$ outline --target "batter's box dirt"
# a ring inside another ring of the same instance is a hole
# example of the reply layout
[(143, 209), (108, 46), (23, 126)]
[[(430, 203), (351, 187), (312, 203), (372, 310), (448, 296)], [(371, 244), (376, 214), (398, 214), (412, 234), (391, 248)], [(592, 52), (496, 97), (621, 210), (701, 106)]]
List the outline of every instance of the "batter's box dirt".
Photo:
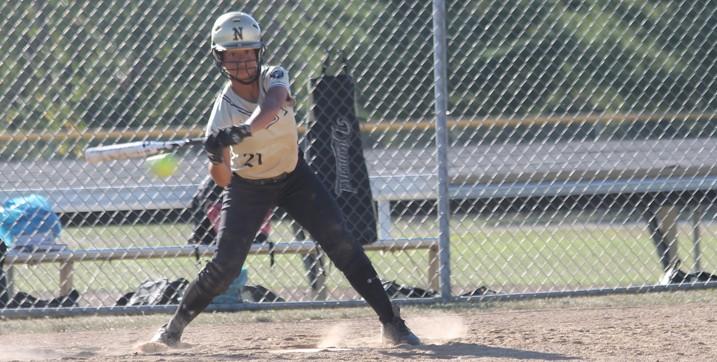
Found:
[(408, 325), (425, 341), (423, 346), (385, 347), (380, 342), (379, 323), (368, 308), (231, 313), (202, 315), (186, 330), (181, 348), (161, 348), (138, 350), (137, 346), (146, 342), (167, 317), (166, 315), (122, 317), (82, 317), (49, 320), (3, 321), (0, 325), (0, 360), (45, 360), (78, 359), (92, 361), (124, 360), (155, 361), (191, 360), (198, 361), (243, 359), (260, 360), (435, 360), (458, 359), (543, 360), (714, 360), (717, 356), (714, 344), (714, 329), (717, 322), (717, 305), (713, 302), (716, 292), (700, 292), (707, 296), (699, 300), (675, 299), (668, 294), (654, 294), (637, 297), (638, 303), (625, 296), (585, 299), (560, 299), (527, 303), (507, 302), (487, 307), (476, 304), (444, 307), (405, 307), (404, 312)]

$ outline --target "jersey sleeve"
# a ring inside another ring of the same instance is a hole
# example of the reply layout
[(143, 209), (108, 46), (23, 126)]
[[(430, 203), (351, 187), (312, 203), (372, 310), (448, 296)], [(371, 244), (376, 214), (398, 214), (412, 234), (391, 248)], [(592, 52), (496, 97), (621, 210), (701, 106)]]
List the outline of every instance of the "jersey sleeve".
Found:
[(223, 101), (225, 96), (225, 92), (223, 90), (216, 98), (212, 110), (206, 129), (205, 133), (207, 136), (214, 131), (232, 126), (231, 115), (226, 102)]
[(289, 79), (289, 75), (287, 70), (280, 66), (273, 66), (268, 68), (266, 74), (264, 78), (264, 88), (267, 93), (269, 89), (279, 86), (286, 88), (291, 96), (291, 93)]

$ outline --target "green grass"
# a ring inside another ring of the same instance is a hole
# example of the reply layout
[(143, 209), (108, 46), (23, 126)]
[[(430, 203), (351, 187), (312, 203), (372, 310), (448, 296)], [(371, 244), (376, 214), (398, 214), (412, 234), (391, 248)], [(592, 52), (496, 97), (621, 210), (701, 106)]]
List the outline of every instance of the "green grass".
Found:
[[(644, 223), (580, 223), (566, 219), (555, 225), (534, 218), (494, 220), (464, 215), (451, 219), (451, 275), (455, 293), (471, 290), (483, 285), (506, 292), (565, 290), (580, 288), (603, 288), (656, 283), (662, 272), (655, 250)], [(95, 303), (108, 304), (146, 279), (183, 277), (191, 280), (209, 258), (167, 258), (163, 259), (79, 262), (75, 264), (74, 285), (81, 293), (90, 290), (97, 294)], [(190, 225), (143, 225), (139, 226), (113, 226), (86, 228), (68, 228), (63, 231), (63, 239), (71, 248), (173, 245), (184, 244), (191, 230)], [(270, 266), (269, 255), (251, 255), (247, 261), (251, 284), (262, 284), (287, 299), (306, 299), (307, 283), (300, 255), (275, 255), (275, 266)], [(400, 252), (368, 252), (383, 279), (428, 288), (428, 252), (424, 250)], [(51, 293), (57, 290), (58, 266), (52, 262), (46, 264), (15, 267), (16, 289), (33, 293)], [(431, 219), (413, 221), (406, 217), (395, 222), (392, 236), (397, 237), (422, 237), (438, 235), (437, 223)], [(709, 272), (717, 270), (717, 224), (705, 223), (702, 227), (702, 267)], [(692, 267), (690, 227), (681, 223), (679, 233), (679, 253), (687, 270)], [(343, 292), (350, 292), (350, 287), (338, 270), (327, 262), (328, 277), (327, 285), (338, 290), (332, 297), (341, 297)], [(273, 241), (292, 239), (289, 223), (275, 221), (272, 236)]]

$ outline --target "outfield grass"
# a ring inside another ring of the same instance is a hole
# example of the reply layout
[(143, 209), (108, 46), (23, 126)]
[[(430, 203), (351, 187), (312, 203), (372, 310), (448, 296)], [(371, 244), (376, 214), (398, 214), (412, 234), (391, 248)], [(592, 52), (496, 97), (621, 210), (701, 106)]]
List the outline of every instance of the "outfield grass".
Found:
[[(455, 294), (485, 285), (492, 289), (509, 292), (570, 290), (578, 288), (604, 288), (655, 283), (661, 275), (661, 267), (645, 225), (638, 222), (601, 224), (572, 222), (554, 225), (529, 219), (506, 222), (462, 215), (451, 220), (451, 274)], [(184, 277), (191, 280), (208, 258), (167, 258), (148, 260), (125, 260), (106, 262), (80, 262), (75, 264), (74, 284), (80, 292), (95, 291), (92, 303), (108, 305), (125, 292), (131, 291), (145, 279)], [(88, 228), (68, 228), (63, 231), (63, 239), (71, 248), (172, 245), (183, 244), (191, 230), (190, 225), (169, 225), (108, 226)], [(306, 298), (308, 289), (300, 255), (277, 255), (272, 267), (267, 255), (251, 255), (246, 263), (250, 273), (250, 284), (261, 284), (291, 300)], [(428, 252), (423, 249), (396, 253), (368, 252), (384, 279), (427, 288)], [(42, 295), (57, 291), (58, 266), (51, 263), (31, 266), (16, 266), (15, 271), (16, 289)], [(431, 220), (412, 221), (405, 218), (394, 223), (393, 237), (424, 237), (438, 235), (436, 223)], [(709, 271), (717, 270), (717, 224), (705, 223), (702, 228), (702, 268)], [(687, 270), (692, 267), (690, 226), (682, 223), (679, 231), (680, 247), (679, 252)], [(351, 288), (334, 266), (326, 265), (328, 272), (327, 286), (338, 290), (330, 296), (339, 298)], [(274, 222), (273, 241), (292, 239), (288, 222)]]

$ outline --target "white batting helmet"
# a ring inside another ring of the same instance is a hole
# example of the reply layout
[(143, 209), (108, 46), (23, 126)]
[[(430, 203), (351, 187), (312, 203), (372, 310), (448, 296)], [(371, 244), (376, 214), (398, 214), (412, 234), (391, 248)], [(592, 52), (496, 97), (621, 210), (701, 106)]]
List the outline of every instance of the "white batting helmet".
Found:
[(244, 48), (257, 49), (261, 50), (263, 47), (263, 43), (261, 39), (261, 29), (259, 25), (253, 17), (246, 13), (245, 12), (231, 12), (221, 15), (215, 22), (211, 31), (211, 50), (214, 52), (222, 52), (228, 49)]

